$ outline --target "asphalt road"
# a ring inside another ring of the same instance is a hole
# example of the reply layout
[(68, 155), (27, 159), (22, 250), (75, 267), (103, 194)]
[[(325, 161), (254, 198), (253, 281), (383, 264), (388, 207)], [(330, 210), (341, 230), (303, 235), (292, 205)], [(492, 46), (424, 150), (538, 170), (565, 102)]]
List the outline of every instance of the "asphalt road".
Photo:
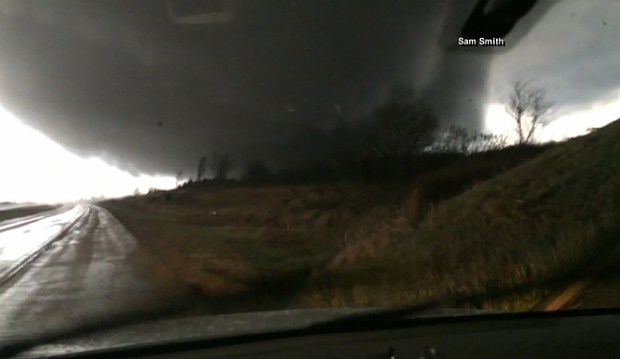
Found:
[(185, 309), (198, 299), (186, 286), (179, 284), (163, 264), (144, 248), (140, 248), (131, 234), (108, 211), (93, 205), (76, 205), (10, 222), (0, 222), (0, 344), (42, 336), (52, 336), (56, 333), (67, 333), (103, 323), (109, 324), (139, 315), (147, 317), (180, 308)]

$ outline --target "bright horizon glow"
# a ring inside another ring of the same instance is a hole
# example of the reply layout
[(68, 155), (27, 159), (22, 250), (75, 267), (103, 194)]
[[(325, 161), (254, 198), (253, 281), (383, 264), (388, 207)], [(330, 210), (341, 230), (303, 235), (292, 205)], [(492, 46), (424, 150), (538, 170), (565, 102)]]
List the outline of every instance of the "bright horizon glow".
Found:
[[(587, 134), (589, 129), (602, 127), (620, 118), (620, 91), (616, 90), (611, 100), (600, 101), (580, 110), (569, 113), (565, 115), (559, 116), (545, 127), (541, 127), (535, 135), (536, 141), (540, 142), (561, 141), (570, 138)], [(517, 139), (514, 121), (506, 112), (503, 104), (499, 103), (492, 103), (487, 106), (485, 120), (486, 126), (486, 130), (492, 133), (507, 135), (509, 142), (516, 143)]]
[(163, 189), (171, 189), (176, 187), (176, 178), (169, 176), (132, 175), (106, 163), (99, 158), (82, 158), (68, 151), (41, 133), (25, 125), (0, 105), (0, 168), (2, 172), (0, 179), (0, 201), (21, 202), (56, 203), (74, 201), (96, 197), (120, 197), (133, 194), (137, 188), (143, 194), (152, 188)]
[[(161, 189), (172, 189), (176, 187), (176, 179), (171, 176), (132, 175), (113, 166), (96, 157), (85, 159), (71, 153), (41, 133), (25, 125), (0, 105), (0, 164), (2, 171), (0, 178), (0, 201), (22, 202), (57, 203), (100, 197), (110, 198), (131, 195), (138, 189), (142, 194), (152, 188)], [(597, 102), (585, 108), (559, 117), (536, 133), (536, 140), (540, 142), (560, 141), (573, 137), (587, 134), (589, 128), (597, 128), (607, 125), (620, 117), (620, 90), (616, 90), (609, 99)], [(509, 117), (500, 103), (492, 103), (487, 106), (485, 121), (487, 131), (493, 133), (507, 135), (511, 143), (516, 142), (513, 120)]]

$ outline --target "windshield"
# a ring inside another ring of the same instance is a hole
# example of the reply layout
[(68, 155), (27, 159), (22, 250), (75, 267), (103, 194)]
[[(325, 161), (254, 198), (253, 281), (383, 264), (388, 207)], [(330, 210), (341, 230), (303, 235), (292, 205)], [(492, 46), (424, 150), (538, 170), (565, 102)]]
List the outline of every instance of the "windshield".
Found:
[(613, 0), (411, 0), (138, 0), (134, 1), (0, 0), (0, 319), (0, 343), (49, 333), (120, 322), (144, 323), (161, 316), (188, 319), (224, 314), (325, 310), (411, 307), (433, 303), (450, 313), (546, 311), (620, 307), (620, 279), (615, 268), (620, 218), (620, 123), (620, 57), (620, 3)]

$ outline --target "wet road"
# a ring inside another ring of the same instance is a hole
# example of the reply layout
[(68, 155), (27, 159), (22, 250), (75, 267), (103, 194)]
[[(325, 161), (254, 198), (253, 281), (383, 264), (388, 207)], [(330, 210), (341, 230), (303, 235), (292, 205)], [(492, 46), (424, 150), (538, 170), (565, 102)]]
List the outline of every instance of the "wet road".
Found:
[(21, 268), (25, 265), (44, 248), (60, 236), (74, 224), (79, 217), (85, 214), (89, 210), (85, 207), (77, 206), (75, 207), (65, 207), (60, 210), (45, 214), (38, 214), (18, 219), (11, 220), (0, 223), (0, 283), (5, 282)]
[(161, 262), (145, 249), (139, 247), (131, 234), (107, 211), (94, 205), (78, 205), (73, 207), (65, 207), (47, 214), (8, 223), (0, 223), (0, 343), (70, 330), (84, 325), (121, 318), (129, 315), (157, 313), (179, 304), (195, 300), (185, 286), (179, 284)]

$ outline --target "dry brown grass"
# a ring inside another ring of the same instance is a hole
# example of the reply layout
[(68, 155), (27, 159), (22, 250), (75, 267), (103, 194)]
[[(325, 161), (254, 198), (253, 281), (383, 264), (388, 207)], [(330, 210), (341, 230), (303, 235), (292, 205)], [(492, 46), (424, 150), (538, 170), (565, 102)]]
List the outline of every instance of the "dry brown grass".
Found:
[(523, 161), (531, 155), (512, 156), (508, 152), (506, 157), (491, 157), (487, 154), (482, 154), (477, 157), (465, 158), (459, 163), (454, 163), (449, 167), (436, 170), (421, 176), (410, 186), (411, 190), (402, 199), (398, 208), (387, 215), (383, 216), (381, 221), (365, 227), (360, 226), (348, 233), (347, 241), (331, 263), (331, 267), (346, 266), (370, 256), (373, 256), (385, 249), (390, 247), (393, 243), (411, 235), (413, 231), (435, 205), (460, 193), (472, 187), (477, 183), (490, 178)]
[[(462, 284), (442, 278), (445, 271), (427, 265), (433, 248), (411, 255), (410, 238), (419, 236), (418, 224), (434, 221), (425, 217), (437, 204), (466, 190), (483, 180), (500, 173), (534, 155), (528, 153), (518, 156), (508, 153), (466, 158), (460, 164), (428, 173), (412, 182), (374, 183), (349, 183), (316, 185), (210, 188), (185, 189), (107, 202), (103, 204), (129, 228), (132, 233), (170, 266), (180, 279), (199, 289), (208, 297), (225, 299), (242, 296), (251, 302), (262, 296), (267, 302), (276, 300), (287, 305), (296, 300), (298, 306), (324, 307), (343, 306), (389, 306), (431, 299), (445, 293), (450, 293)], [(429, 285), (435, 280), (442, 280), (448, 287)]]
[(530, 293), (515, 296), (524, 302), (532, 302), (543, 293), (546, 285), (587, 270), (591, 262), (602, 259), (610, 249), (615, 248), (620, 230), (620, 154), (620, 121), (591, 135), (569, 141), (528, 162), (433, 207), (421, 224), (408, 235), (384, 247), (375, 246), (372, 255), (358, 261), (340, 261), (315, 276), (308, 286), (306, 301), (311, 306), (397, 306), (458, 297), (480, 297), (480, 305), (497, 305), (501, 307), (520, 307), (509, 300), (503, 304), (500, 297), (515, 292)]
[(310, 271), (324, 267), (342, 243), (346, 233), (354, 226), (371, 228), (376, 222), (391, 215), (403, 192), (404, 188), (385, 185), (362, 186), (351, 184), (343, 185), (217, 188), (173, 191), (171, 201), (165, 201), (165, 194), (160, 193), (106, 202), (102, 204), (124, 223), (131, 232), (163, 260), (179, 278), (212, 298), (238, 295), (256, 290), (257, 286), (269, 287), (275, 290), (289, 290), (277, 286), (302, 287)]

